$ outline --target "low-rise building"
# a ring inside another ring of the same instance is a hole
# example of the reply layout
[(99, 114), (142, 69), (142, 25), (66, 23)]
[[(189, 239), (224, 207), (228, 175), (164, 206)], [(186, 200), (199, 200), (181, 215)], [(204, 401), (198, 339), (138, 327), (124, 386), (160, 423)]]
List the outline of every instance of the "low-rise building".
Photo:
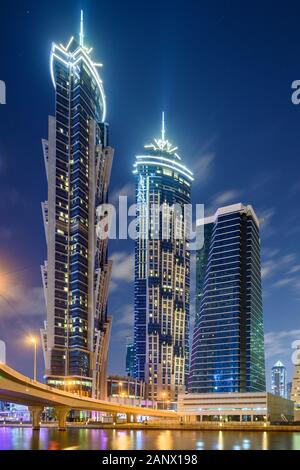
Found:
[(290, 400), (265, 392), (254, 392), (252, 393), (214, 393), (200, 394), (192, 393), (180, 394), (178, 398), (178, 411), (185, 422), (220, 421), (228, 422), (232, 421), (245, 422), (290, 422), (294, 420), (294, 403)]
[(124, 404), (141, 405), (145, 398), (145, 384), (143, 381), (133, 378), (129, 376), (109, 376), (107, 379), (107, 399), (110, 401), (116, 402)]

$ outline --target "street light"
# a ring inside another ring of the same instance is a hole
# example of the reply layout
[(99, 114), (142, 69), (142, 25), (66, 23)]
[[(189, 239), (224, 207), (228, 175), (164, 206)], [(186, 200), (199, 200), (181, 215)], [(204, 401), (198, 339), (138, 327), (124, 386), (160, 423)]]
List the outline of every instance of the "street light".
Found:
[(121, 381), (118, 383), (119, 387), (119, 394), (118, 392), (119, 396), (120, 397), (122, 393), (122, 388), (123, 384)]
[(38, 381), (37, 380), (37, 339), (34, 337), (30, 337), (29, 340), (30, 343), (33, 344), (34, 348), (34, 382)]

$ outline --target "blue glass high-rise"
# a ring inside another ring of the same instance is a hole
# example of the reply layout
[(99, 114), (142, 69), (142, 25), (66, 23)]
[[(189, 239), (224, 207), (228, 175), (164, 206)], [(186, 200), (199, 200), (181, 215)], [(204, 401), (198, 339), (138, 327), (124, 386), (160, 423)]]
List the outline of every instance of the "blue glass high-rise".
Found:
[(261, 280), (259, 222), (252, 207), (238, 204), (218, 209), (215, 215), (200, 222), (204, 227), (204, 246), (197, 252), (196, 311), (189, 382), (189, 391), (197, 393), (228, 392), (256, 392), (265, 390), (265, 373), (263, 319)]

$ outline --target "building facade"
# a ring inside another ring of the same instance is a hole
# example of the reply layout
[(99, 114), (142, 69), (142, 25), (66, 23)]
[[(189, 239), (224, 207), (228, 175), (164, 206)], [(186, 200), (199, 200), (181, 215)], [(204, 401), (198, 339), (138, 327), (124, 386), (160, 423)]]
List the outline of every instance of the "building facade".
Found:
[(124, 404), (128, 404), (137, 405), (141, 404), (145, 398), (145, 382), (135, 379), (131, 377), (115, 376), (109, 376), (107, 379), (107, 396), (109, 401), (113, 401), (118, 402)]
[(215, 215), (198, 222), (198, 226), (204, 224), (204, 245), (196, 254), (196, 294), (197, 298), (189, 383), (189, 391), (196, 393), (256, 392), (265, 391), (265, 374), (263, 320), (261, 279), (259, 222), (252, 207), (237, 204), (218, 209)]
[(97, 398), (104, 398), (106, 394), (106, 369), (111, 320), (107, 313), (107, 298), (111, 267), (107, 254), (107, 240), (102, 240), (96, 236), (97, 216), (97, 207), (106, 202), (114, 149), (109, 146), (105, 96), (98, 68), (101, 64), (94, 63), (91, 54), (93, 50), (84, 44), (83, 23), (81, 16), (79, 43), (72, 37), (66, 46), (53, 44), (50, 59), (50, 72), (55, 91), (55, 116), (49, 116), (48, 139), (42, 141), (48, 186), (48, 200), (42, 204), (47, 246), (47, 260), (42, 268), (42, 274), (47, 311), (45, 326), (41, 332), (45, 362), (45, 375), (48, 384)]
[(129, 377), (134, 377), (135, 375), (135, 360), (134, 345), (134, 341), (132, 337), (127, 337), (126, 340), (126, 372)]
[(272, 368), (271, 379), (271, 385), (272, 393), (275, 395), (280, 396), (284, 398), (289, 398), (288, 393), (287, 370), (286, 368), (281, 361), (277, 361)]
[(188, 376), (189, 354), (189, 315), (190, 293), (190, 257), (187, 234), (185, 228), (186, 218), (183, 206), (190, 203), (191, 185), (193, 179), (192, 172), (183, 165), (176, 150), (165, 137), (164, 120), (160, 139), (155, 139), (153, 144), (145, 146), (144, 155), (137, 155), (133, 171), (136, 176), (137, 236), (135, 248), (135, 324), (134, 328), (135, 358), (135, 377), (146, 382), (148, 398), (152, 400), (175, 400), (178, 392), (184, 389)]
[(293, 422), (294, 418), (294, 409), (293, 402), (287, 399), (265, 392), (237, 393), (206, 393), (202, 394), (194, 393), (189, 393), (178, 396), (178, 412), (182, 417), (183, 421), (188, 423), (207, 422), (249, 422), (250, 424), (254, 422)]
[(296, 365), (294, 371), (291, 390), (291, 400), (293, 400), (297, 409), (300, 410), (300, 365)]

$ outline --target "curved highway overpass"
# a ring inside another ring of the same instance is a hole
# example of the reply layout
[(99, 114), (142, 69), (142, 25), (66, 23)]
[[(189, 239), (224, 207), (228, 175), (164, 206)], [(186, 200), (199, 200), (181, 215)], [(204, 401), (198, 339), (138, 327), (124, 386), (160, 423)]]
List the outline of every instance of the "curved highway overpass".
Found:
[(79, 410), (105, 412), (115, 415), (119, 413), (125, 414), (134, 420), (138, 416), (142, 416), (172, 419), (178, 419), (178, 414), (174, 411), (160, 410), (123, 404), (119, 404), (76, 395), (68, 392), (62, 391), (39, 382), (35, 382), (31, 379), (23, 375), (6, 365), (0, 363), (0, 400), (24, 405), (28, 406), (32, 414), (33, 427), (38, 430), (41, 415), (43, 408), (47, 406), (55, 408), (59, 423), (59, 428), (64, 430), (66, 423), (66, 418), (70, 410)]

